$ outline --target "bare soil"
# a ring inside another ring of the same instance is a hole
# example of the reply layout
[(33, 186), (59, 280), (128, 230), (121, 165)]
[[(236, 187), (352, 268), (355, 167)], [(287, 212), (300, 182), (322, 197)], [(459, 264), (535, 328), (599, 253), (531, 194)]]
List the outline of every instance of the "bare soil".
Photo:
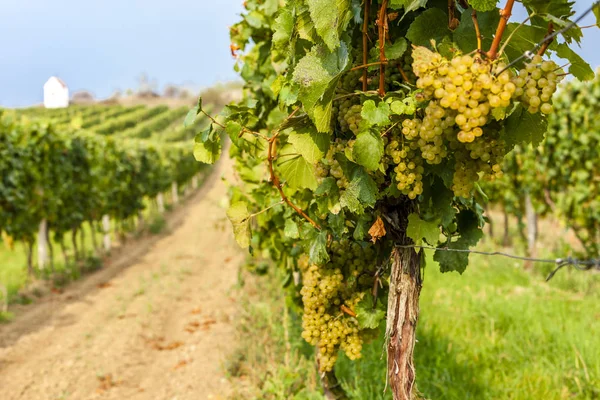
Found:
[(236, 313), (235, 287), (238, 269), (243, 256), (234, 241), (222, 205), (227, 191), (220, 177), (225, 170), (230, 171), (230, 161), (224, 159), (198, 192), (170, 214), (166, 232), (160, 236), (144, 238), (126, 245), (98, 272), (70, 286), (63, 293), (54, 293), (21, 311), (14, 322), (0, 327), (0, 396), (1, 400), (116, 399), (164, 399), (173, 400), (226, 399), (229, 394), (229, 385), (225, 376), (224, 361), (233, 349), (234, 328), (232, 321)]

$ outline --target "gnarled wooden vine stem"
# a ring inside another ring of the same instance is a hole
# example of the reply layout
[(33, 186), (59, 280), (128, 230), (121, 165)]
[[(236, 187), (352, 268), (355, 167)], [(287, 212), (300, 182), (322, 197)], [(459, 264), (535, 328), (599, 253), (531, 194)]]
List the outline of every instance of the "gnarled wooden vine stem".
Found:
[[(363, 65), (368, 65), (368, 28), (369, 18), (370, 4), (370, 0), (365, 0), (364, 13), (364, 19), (362, 31), (363, 37)], [(362, 91), (365, 92), (368, 90), (368, 72), (366, 68), (364, 68), (362, 76)]]
[(379, 88), (378, 93), (381, 97), (385, 96), (385, 64), (384, 64), (387, 60), (385, 54), (385, 43), (387, 35), (387, 31), (388, 27), (387, 22), (387, 10), (388, 0), (383, 0), (379, 12), (377, 22), (378, 29), (379, 47), (380, 66), (379, 77)]
[(415, 386), (416, 376), (413, 357), (416, 335), (416, 329), (419, 312), (419, 300), (422, 283), (420, 272), (420, 258), (413, 248), (395, 248), (392, 253), (392, 266), (388, 299), (386, 334), (387, 344), (387, 364), (388, 378), (394, 400), (415, 400)]
[(501, 40), (507, 25), (509, 19), (512, 13), (512, 9), (514, 5), (515, 0), (507, 0), (505, 7), (500, 12), (500, 19), (490, 50), (485, 55), (492, 60), (497, 58)]

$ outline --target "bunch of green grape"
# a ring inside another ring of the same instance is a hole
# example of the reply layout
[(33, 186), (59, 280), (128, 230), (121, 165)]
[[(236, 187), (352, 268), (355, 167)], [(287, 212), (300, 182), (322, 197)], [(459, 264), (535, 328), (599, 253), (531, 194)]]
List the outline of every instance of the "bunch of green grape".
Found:
[(541, 56), (535, 55), (531, 61), (525, 64), (524, 68), (520, 70), (517, 77), (512, 80), (516, 87), (515, 98), (522, 102), (527, 108), (530, 113), (536, 113), (539, 111), (547, 115), (553, 113), (553, 108), (551, 99), (563, 77), (563, 72), (554, 61), (544, 61)]
[[(391, 135), (389, 142), (385, 148), (385, 154), (390, 157), (395, 166), (394, 168), (396, 183), (398, 190), (409, 197), (410, 199), (414, 199), (423, 192), (423, 185), (422, 180), (424, 171), (422, 155), (418, 149), (418, 144), (415, 142), (404, 142), (398, 135)], [(414, 120), (404, 120), (412, 122)]]
[(316, 170), (317, 180), (319, 184), (323, 182), (324, 179), (330, 176), (336, 179), (337, 186), (341, 189), (345, 189), (348, 187), (349, 183), (342, 170), (341, 166), (335, 156), (339, 153), (344, 153), (344, 149), (349, 145), (348, 141), (340, 139), (336, 139), (335, 141), (330, 147), (325, 157), (321, 161), (316, 164)]
[(319, 347), (319, 366), (321, 371), (330, 371), (337, 360), (337, 353), (339, 349), (343, 350), (351, 360), (360, 358), (364, 338), (354, 313), (357, 305), (364, 298), (364, 293), (372, 288), (377, 258), (372, 244), (355, 242), (347, 239), (332, 242), (329, 250), (330, 254), (330, 262), (324, 265), (303, 266), (303, 285), (301, 292), (304, 309), (302, 337), (309, 343)]

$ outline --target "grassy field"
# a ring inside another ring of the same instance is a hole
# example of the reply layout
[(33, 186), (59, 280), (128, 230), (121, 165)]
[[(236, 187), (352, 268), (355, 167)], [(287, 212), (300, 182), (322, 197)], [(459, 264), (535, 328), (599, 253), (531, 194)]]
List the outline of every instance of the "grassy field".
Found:
[[(441, 274), (431, 258), (427, 264), (415, 353), (418, 391), (427, 399), (600, 399), (600, 275), (564, 269), (547, 284), (545, 277), (551, 266), (525, 271), (521, 262), (502, 258), (471, 255), (471, 263), (462, 277), (456, 273)], [(300, 340), (299, 316), (286, 312), (278, 279), (251, 278), (245, 291), (244, 312), (239, 324), (240, 348), (227, 366), (241, 398), (288, 399), (321, 399), (320, 386), (312, 358), (313, 349)], [(389, 389), (385, 394), (385, 358), (382, 339), (365, 346), (362, 360), (353, 363), (342, 357), (336, 372), (353, 399), (390, 399)], [(490, 249), (496, 245), (490, 242), (481, 244), (480, 249)]]

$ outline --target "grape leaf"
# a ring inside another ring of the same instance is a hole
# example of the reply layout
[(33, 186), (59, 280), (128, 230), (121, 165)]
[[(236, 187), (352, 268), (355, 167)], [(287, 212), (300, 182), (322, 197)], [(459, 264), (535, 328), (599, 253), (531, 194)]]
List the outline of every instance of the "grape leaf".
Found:
[(367, 233), (369, 228), (371, 225), (371, 216), (368, 214), (363, 214), (359, 216), (357, 222), (356, 220), (356, 225), (355, 229), (353, 233), (353, 237), (355, 240), (362, 241)]
[(473, 7), (476, 11), (480, 12), (484, 12), (489, 11), (496, 9), (497, 0), (470, 0), (469, 5)]
[(378, 191), (376, 183), (362, 167), (356, 164), (351, 163), (343, 155), (338, 155), (336, 158), (340, 164), (345, 175), (350, 182), (347, 189), (343, 191), (340, 197), (340, 202), (342, 207), (346, 207), (352, 212), (361, 214), (364, 210), (364, 205), (369, 206), (373, 206), (377, 199), (376, 195)]
[(422, 13), (413, 21), (408, 30), (406, 37), (411, 41), (413, 45), (420, 46), (431, 46), (431, 40), (435, 40), (437, 42), (441, 42), (445, 37), (450, 36), (452, 32), (448, 28), (448, 17), (445, 12), (437, 8), (430, 8)]
[(290, 144), (282, 148), (277, 157), (277, 165), (278, 171), (282, 180), (285, 181), (286, 185), (294, 189), (307, 188), (313, 190), (317, 188), (318, 184), (315, 175), (314, 166), (306, 161), (301, 155), (300, 156)]
[(297, 153), (301, 154), (305, 160), (312, 164), (314, 164), (321, 160), (325, 155), (328, 149), (330, 141), (329, 135), (325, 133), (320, 133), (311, 127), (307, 127), (307, 128), (296, 131), (289, 134), (288, 140), (293, 146)]
[[(461, 235), (459, 239), (453, 242), (448, 243), (448, 248), (452, 249), (467, 250), (476, 244), (483, 237), (483, 233), (478, 224), (478, 218), (475, 212), (468, 210), (463, 210), (458, 214), (457, 219), (458, 231)], [(439, 249), (434, 253), (434, 260), (439, 263), (441, 272), (457, 271), (462, 274), (465, 270), (468, 264), (468, 260), (469, 252), (464, 252), (450, 251)]]
[(287, 6), (282, 8), (279, 14), (276, 18), (273, 25), (273, 46), (281, 48), (285, 47), (289, 45), (294, 31), (294, 19), (293, 10)]
[(340, 44), (340, 33), (346, 29), (348, 23), (352, 18), (352, 14), (351, 5), (349, 0), (306, 0), (310, 14), (317, 32), (331, 51), (334, 51)]
[(344, 233), (347, 232), (347, 227), (345, 223), (346, 219), (345, 215), (342, 210), (342, 212), (335, 214), (329, 214), (327, 219), (328, 223), (328, 227), (332, 230), (336, 238), (341, 238)]
[(378, 328), (382, 321), (385, 319), (386, 311), (379, 307), (373, 308), (374, 300), (373, 296), (369, 293), (367, 293), (356, 306), (355, 311), (358, 324), (361, 329), (374, 329)]
[(199, 112), (197, 107), (193, 107), (195, 108), (190, 109), (187, 114), (184, 120), (184, 127), (188, 127), (194, 124), (196, 117)]
[(194, 145), (194, 149), (193, 153), (196, 160), (203, 163), (209, 164), (213, 164), (217, 161), (220, 156), (221, 152), (221, 142), (217, 139), (216, 141), (208, 140), (204, 142), (196, 141)]
[[(471, 15), (471, 10), (465, 10), (461, 15), (461, 22), (454, 32), (453, 36), (453, 40), (464, 53), (467, 53), (477, 49), (477, 38), (475, 34), (474, 25)], [(479, 12), (477, 15), (478, 23), (480, 27), (482, 38), (482, 48), (486, 49), (490, 47), (492, 42), (493, 37), (500, 18), (499, 13), (494, 11), (488, 12)]]
[(399, 38), (390, 46), (386, 45), (385, 50), (385, 57), (389, 60), (393, 60), (398, 59), (403, 56), (406, 51), (408, 47), (408, 44), (405, 38)]
[(287, 218), (285, 221), (284, 230), (284, 235), (289, 238), (295, 239), (299, 238), (299, 231), (298, 226), (295, 221), (294, 222), (291, 218)]
[(327, 250), (327, 239), (328, 231), (324, 230), (313, 235), (313, 237), (309, 239), (309, 254), (310, 262), (316, 264), (322, 264), (329, 261), (329, 256)]
[(479, 227), (479, 220), (478, 216), (474, 211), (468, 210), (462, 210), (457, 216), (457, 228), (461, 238), (467, 245), (472, 246), (476, 245), (483, 236), (483, 232)]
[(331, 110), (331, 105), (335, 92), (335, 88), (342, 74), (349, 65), (349, 53), (347, 43), (341, 42), (339, 47), (334, 52), (329, 52), (327, 48), (321, 45), (313, 47), (310, 52), (303, 57), (297, 64), (293, 74), (293, 80), (300, 86), (299, 98), (307, 112), (315, 124), (319, 132), (329, 132), (331, 128), (330, 124)]
[(246, 248), (250, 246), (251, 233), (250, 222), (250, 218), (251, 214), (249, 213), (247, 203), (239, 201), (231, 204), (227, 211), (227, 215), (233, 226), (234, 234), (236, 241), (241, 247)]
[(370, 171), (374, 171), (378, 169), (382, 157), (384, 153), (384, 144), (382, 138), (376, 131), (374, 132), (370, 130), (360, 133), (357, 137), (352, 150), (352, 157), (355, 162), (363, 166)]
[(363, 103), (361, 114), (362, 118), (368, 122), (371, 126), (375, 125), (384, 126), (390, 123), (389, 117), (390, 113), (390, 109), (387, 103), (382, 101), (376, 106), (374, 100), (368, 100)]
[(530, 142), (535, 146), (541, 142), (547, 129), (547, 119), (541, 116), (539, 113), (531, 114), (525, 110), (522, 106), (518, 106), (506, 120), (504, 139), (508, 149), (512, 149), (515, 145)]
[(503, 37), (509, 37), (511, 38), (504, 51), (509, 60), (514, 60), (523, 55), (525, 51), (529, 51), (546, 36), (547, 29), (539, 26), (526, 25), (522, 25), (518, 23), (508, 23)]
[(566, 59), (572, 64), (569, 68), (569, 72), (578, 79), (582, 81), (590, 80), (594, 78), (595, 74), (589, 64), (588, 64), (565, 43), (561, 43), (554, 48), (556, 52), (558, 57)]
[(405, 13), (403, 14), (405, 15), (410, 12), (418, 9), (423, 7), (427, 4), (427, 0), (390, 0), (389, 4), (389, 8), (396, 9), (404, 8)]
[(408, 224), (406, 232), (407, 236), (411, 238), (417, 245), (421, 245), (423, 237), (430, 245), (435, 246), (438, 242), (440, 234), (439, 225), (439, 221), (432, 221), (430, 222), (422, 220), (417, 213), (411, 213), (408, 217)]
[(546, 14), (550, 14), (558, 18), (563, 17), (567, 17), (573, 14), (574, 10), (573, 11), (572, 7), (574, 3), (569, 0), (523, 0), (523, 5), (525, 5), (530, 11), (534, 11), (537, 15)]

